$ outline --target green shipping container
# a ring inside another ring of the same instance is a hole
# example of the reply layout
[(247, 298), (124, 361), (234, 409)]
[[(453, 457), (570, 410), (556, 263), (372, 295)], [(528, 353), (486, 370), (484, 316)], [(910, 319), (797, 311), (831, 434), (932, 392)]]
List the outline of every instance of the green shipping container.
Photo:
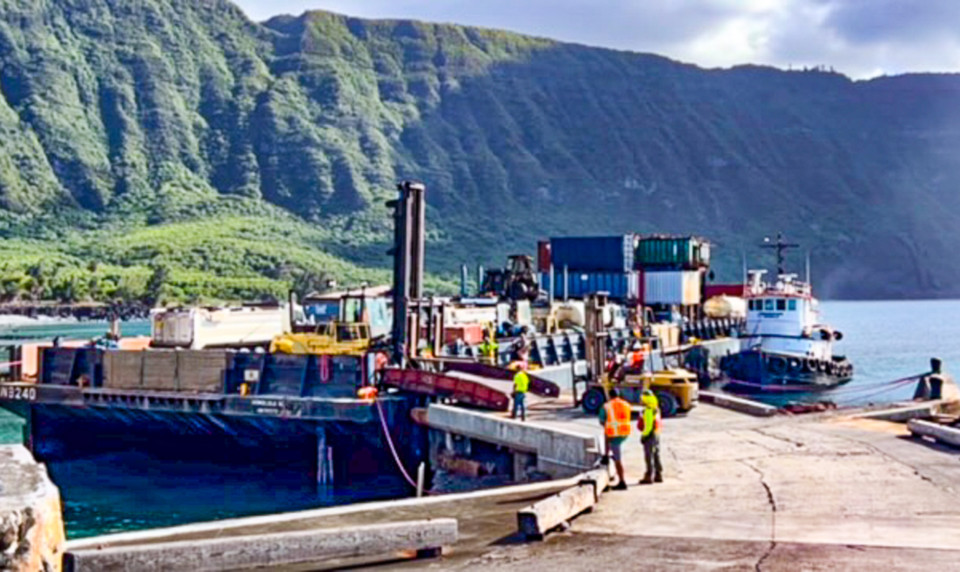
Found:
[(694, 237), (674, 237), (656, 236), (641, 239), (636, 252), (635, 261), (638, 269), (656, 268), (669, 269), (697, 269), (709, 266), (710, 256), (710, 246), (708, 242), (702, 239)]

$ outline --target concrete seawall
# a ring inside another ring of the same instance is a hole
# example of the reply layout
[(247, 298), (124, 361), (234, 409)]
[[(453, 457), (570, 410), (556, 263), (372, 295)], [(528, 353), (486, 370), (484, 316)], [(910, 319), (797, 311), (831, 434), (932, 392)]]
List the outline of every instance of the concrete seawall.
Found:
[(44, 466), (36, 462), (26, 448), (18, 446), (0, 446), (0, 570), (6, 570), (28, 572), (61, 570), (61, 562), (65, 540), (59, 491), (50, 480)]

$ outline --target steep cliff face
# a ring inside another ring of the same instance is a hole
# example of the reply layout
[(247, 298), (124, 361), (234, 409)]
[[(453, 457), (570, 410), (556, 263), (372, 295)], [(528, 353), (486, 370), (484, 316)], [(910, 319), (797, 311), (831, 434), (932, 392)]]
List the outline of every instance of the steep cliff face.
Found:
[(35, 462), (29, 452), (23, 446), (0, 446), (0, 475), (3, 475), (0, 490), (0, 570), (19, 572), (60, 571), (65, 539), (59, 492), (49, 479), (44, 466)]
[[(960, 296), (960, 265), (952, 256), (952, 230), (960, 219), (960, 170), (956, 159), (959, 77), (916, 75), (857, 82), (826, 71), (790, 72), (748, 66), (727, 70), (704, 70), (658, 57), (577, 46), (494, 31), (405, 21), (367, 21), (318, 12), (252, 24), (231, 4), (218, 0), (0, 0), (0, 207), (0, 233), (30, 236), (30, 218), (45, 213), (78, 213), (83, 223), (141, 225), (217, 217), (237, 203), (274, 205), (328, 233), (310, 246), (363, 264), (380, 262), (389, 224), (382, 203), (398, 178), (418, 178), (428, 183), (433, 269), (448, 270), (460, 262), (490, 262), (512, 251), (529, 250), (537, 236), (627, 231), (693, 232), (717, 239), (721, 277), (737, 277), (741, 256), (763, 236), (781, 230), (813, 250), (814, 272), (823, 294), (837, 296)], [(106, 263), (151, 265), (162, 253), (149, 253), (133, 261), (99, 249)], [(166, 253), (166, 260), (186, 271), (213, 271)], [(250, 268), (251, 275), (271, 278), (263, 268)], [(67, 253), (83, 261), (85, 247)], [(227, 244), (226, 255), (243, 255)]]

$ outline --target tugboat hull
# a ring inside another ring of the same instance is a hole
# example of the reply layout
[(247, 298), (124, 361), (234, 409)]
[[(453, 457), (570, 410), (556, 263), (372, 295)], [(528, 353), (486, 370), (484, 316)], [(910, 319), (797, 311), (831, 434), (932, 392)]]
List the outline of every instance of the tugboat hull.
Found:
[(724, 357), (721, 361), (720, 368), (729, 380), (724, 389), (745, 393), (797, 393), (826, 390), (849, 382), (853, 376), (853, 365), (844, 357), (834, 356), (832, 360), (821, 360), (802, 358), (797, 356), (755, 351), (746, 351)]

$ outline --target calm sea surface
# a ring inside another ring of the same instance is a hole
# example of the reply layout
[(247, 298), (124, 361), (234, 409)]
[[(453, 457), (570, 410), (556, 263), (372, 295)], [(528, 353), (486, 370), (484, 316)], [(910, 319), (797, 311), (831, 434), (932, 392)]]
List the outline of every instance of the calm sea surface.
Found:
[[(231, 467), (202, 462), (170, 462), (129, 451), (76, 461), (54, 462), (49, 467), (53, 480), (61, 487), (69, 536), (74, 538), (125, 530), (131, 530), (246, 515), (302, 509), (356, 501), (364, 495), (362, 490), (345, 489), (322, 499), (317, 497), (315, 484), (300, 471), (274, 467)], [(830, 399), (844, 405), (885, 402), (911, 398), (913, 386), (894, 392), (876, 390), (875, 385), (927, 371), (930, 357), (942, 357), (947, 371), (960, 370), (960, 301), (912, 301), (908, 302), (823, 302), (823, 318), (846, 335), (836, 350), (850, 357), (856, 368), (855, 380), (840, 390), (817, 395), (817, 399)], [(47, 339), (57, 336), (86, 339), (102, 335), (107, 324), (67, 324), (10, 327), (0, 325), (0, 344), (13, 339)], [(0, 408), (0, 443), (19, 443), (21, 436), (19, 419)], [(149, 322), (124, 323), (124, 335), (149, 334)]]
[(942, 358), (946, 372), (960, 372), (960, 300), (939, 301), (851, 302), (822, 302), (822, 319), (844, 333), (844, 339), (837, 344), (835, 352), (848, 355), (855, 367), (855, 380), (835, 391), (821, 394), (821, 399), (831, 399), (841, 405), (858, 405), (893, 401), (911, 398), (916, 385), (910, 385), (893, 392), (873, 389), (879, 384), (930, 371), (930, 357)]

